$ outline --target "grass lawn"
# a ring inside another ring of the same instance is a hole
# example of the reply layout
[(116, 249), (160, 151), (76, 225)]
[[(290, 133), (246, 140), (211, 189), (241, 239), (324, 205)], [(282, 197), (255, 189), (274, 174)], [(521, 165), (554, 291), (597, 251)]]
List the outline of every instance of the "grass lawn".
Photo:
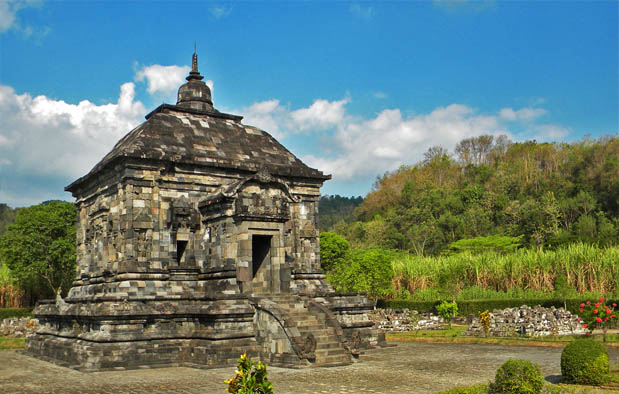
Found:
[[(421, 330), (405, 332), (386, 332), (386, 339), (389, 341), (408, 341), (431, 342), (473, 343), (513, 345), (542, 346), (552, 346), (563, 347), (568, 343), (583, 336), (558, 336), (536, 337), (470, 337), (460, 335), (465, 331), (468, 326), (454, 324), (451, 329), (437, 330)], [(606, 345), (610, 347), (619, 347), (619, 334), (608, 334)], [(603, 341), (601, 336), (595, 335), (593, 339), (599, 341)]]
[(19, 349), (23, 349), (25, 345), (25, 338), (21, 338), (3, 337), (0, 336), (0, 350)]

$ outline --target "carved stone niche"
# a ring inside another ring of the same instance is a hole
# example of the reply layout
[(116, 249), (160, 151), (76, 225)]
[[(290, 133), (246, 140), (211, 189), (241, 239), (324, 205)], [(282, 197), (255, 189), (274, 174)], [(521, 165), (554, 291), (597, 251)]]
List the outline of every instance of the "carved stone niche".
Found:
[(287, 184), (279, 178), (271, 176), (264, 169), (257, 173), (229, 185), (223, 187), (219, 192), (200, 202), (199, 207), (201, 214), (206, 222), (218, 219), (222, 217), (233, 217), (242, 220), (286, 222), (290, 220), (290, 203), (298, 201), (291, 193)]
[(200, 228), (200, 216), (198, 211), (194, 208), (189, 200), (186, 197), (182, 196), (171, 203), (171, 208), (169, 211), (169, 217), (170, 229), (173, 231), (184, 230), (194, 231)]

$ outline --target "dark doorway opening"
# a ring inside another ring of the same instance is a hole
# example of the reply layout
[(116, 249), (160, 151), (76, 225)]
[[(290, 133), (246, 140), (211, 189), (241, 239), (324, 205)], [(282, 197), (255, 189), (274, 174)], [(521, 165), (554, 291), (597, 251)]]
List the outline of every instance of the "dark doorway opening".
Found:
[(255, 277), (259, 269), (265, 260), (270, 250), (271, 240), (271, 236), (267, 235), (252, 235), (252, 277)]
[(184, 256), (185, 251), (188, 243), (188, 241), (177, 241), (177, 253), (176, 258), (177, 256), (177, 261), (179, 264), (181, 263)]

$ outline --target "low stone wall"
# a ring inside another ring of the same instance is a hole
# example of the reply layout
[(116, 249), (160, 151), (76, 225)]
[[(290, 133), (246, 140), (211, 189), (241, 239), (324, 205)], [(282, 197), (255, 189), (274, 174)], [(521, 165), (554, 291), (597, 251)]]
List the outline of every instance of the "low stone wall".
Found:
[(379, 329), (392, 332), (396, 331), (401, 332), (425, 329), (444, 329), (440, 326), (445, 321), (440, 317), (430, 313), (420, 313), (414, 310), (404, 309), (399, 310), (391, 309), (378, 309), (372, 311), (368, 314), (371, 321), (373, 321)]
[[(567, 335), (582, 335), (586, 332), (577, 319), (577, 316), (562, 308), (556, 309), (555, 307), (547, 308), (539, 306), (531, 307), (524, 305), (518, 308), (508, 308), (501, 310), (493, 310), (491, 314), (491, 318), (489, 330), (489, 335), (500, 337), (521, 336), (519, 335), (534, 336)], [(475, 317), (469, 327), (462, 335), (475, 336), (479, 336), (484, 335), (484, 330), (480, 322), (478, 317)]]
[(24, 337), (33, 334), (39, 328), (39, 323), (37, 319), (29, 318), (25, 317), (19, 318), (15, 317), (13, 318), (9, 318), (3, 319), (0, 323), (0, 336), (15, 337)]

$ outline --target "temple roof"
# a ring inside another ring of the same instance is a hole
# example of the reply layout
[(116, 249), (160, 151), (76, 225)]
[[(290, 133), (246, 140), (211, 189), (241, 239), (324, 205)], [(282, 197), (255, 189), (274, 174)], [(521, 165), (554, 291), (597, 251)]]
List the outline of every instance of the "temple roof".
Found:
[(330, 179), (330, 175), (324, 175), (321, 171), (308, 167), (265, 131), (241, 123), (241, 116), (222, 113), (213, 108), (209, 88), (201, 81), (202, 77), (197, 70), (197, 57), (194, 53), (192, 70), (187, 78), (188, 82), (179, 89), (179, 100), (176, 105), (163, 104), (147, 115), (147, 120), (124, 136), (114, 147), (89, 173), (70, 184), (65, 190), (73, 192), (83, 183), (112, 163), (123, 158), (130, 159), (153, 160), (205, 166), (245, 170), (255, 172), (265, 169), (273, 175), (292, 177), (314, 178), (324, 180)]

